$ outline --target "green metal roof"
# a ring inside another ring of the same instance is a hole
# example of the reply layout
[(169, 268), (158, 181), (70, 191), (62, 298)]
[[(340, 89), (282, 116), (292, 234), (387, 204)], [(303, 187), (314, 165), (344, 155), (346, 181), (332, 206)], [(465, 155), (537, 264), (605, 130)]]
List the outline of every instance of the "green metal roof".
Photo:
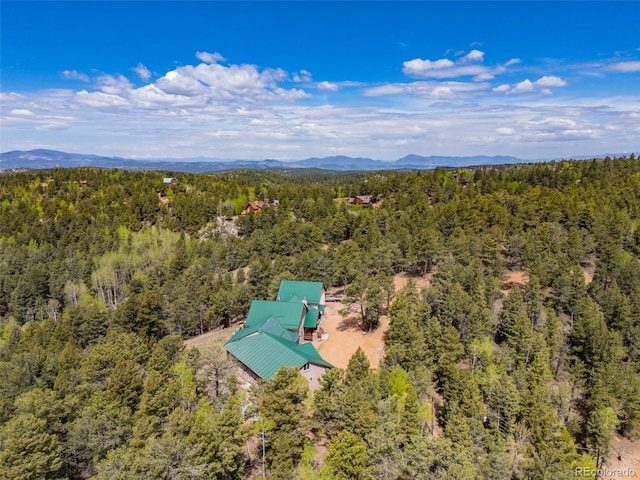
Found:
[(334, 367), (324, 360), (311, 343), (298, 344), (290, 340), (284, 329), (271, 320), (267, 320), (265, 324), (270, 324), (263, 328), (254, 329), (250, 327), (240, 330), (253, 330), (251, 334), (239, 337), (234, 340), (235, 334), (225, 345), (225, 349), (250, 369), (262, 378), (271, 379), (281, 367), (295, 367), (300, 368), (308, 362), (330, 368)]
[(319, 304), (322, 295), (323, 287), (323, 283), (321, 282), (300, 281), (288, 280), (282, 280), (280, 284), (279, 290), (277, 295), (277, 299), (282, 302), (302, 302), (302, 299), (306, 299), (309, 304)]
[(319, 315), (319, 310), (314, 308), (310, 308), (307, 312), (305, 316), (304, 325), (304, 327), (309, 328), (316, 328), (317, 326)]
[(302, 303), (293, 303), (262, 300), (254, 300), (251, 304), (247, 319), (245, 323), (247, 327), (253, 327), (262, 325), (267, 319), (272, 318), (276, 321), (283, 327), (290, 330), (297, 330), (305, 308)]
[(230, 339), (225, 343), (230, 343), (241, 339), (258, 332), (265, 332), (270, 333), (274, 336), (283, 338), (291, 342), (297, 343), (299, 339), (299, 335), (283, 328), (277, 321), (270, 317), (261, 325), (256, 325), (243, 328), (234, 333)]

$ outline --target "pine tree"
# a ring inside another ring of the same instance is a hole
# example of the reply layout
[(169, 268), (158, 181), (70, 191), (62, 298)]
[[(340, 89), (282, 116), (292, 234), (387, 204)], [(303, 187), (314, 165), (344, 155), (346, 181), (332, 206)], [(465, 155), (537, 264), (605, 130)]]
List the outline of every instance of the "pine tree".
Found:
[(268, 445), (267, 452), (267, 462), (273, 478), (282, 479), (290, 478), (294, 467), (303, 451), (304, 439), (303, 433), (306, 429), (305, 420), (307, 412), (307, 401), (309, 397), (308, 384), (297, 368), (292, 367), (282, 367), (271, 380), (265, 383), (263, 392), (258, 399), (258, 405), (260, 413), (266, 420), (267, 429), (266, 436)]
[(63, 465), (62, 458), (63, 449), (57, 436), (46, 432), (46, 421), (31, 414), (20, 414), (15, 416), (0, 428), (0, 478), (15, 480), (27, 480), (39, 478), (56, 478), (61, 471)]
[(337, 435), (331, 442), (329, 446), (328, 453), (323, 466), (320, 471), (322, 480), (366, 480), (371, 478), (371, 468), (367, 466), (367, 449), (366, 444), (362, 438), (346, 430)]

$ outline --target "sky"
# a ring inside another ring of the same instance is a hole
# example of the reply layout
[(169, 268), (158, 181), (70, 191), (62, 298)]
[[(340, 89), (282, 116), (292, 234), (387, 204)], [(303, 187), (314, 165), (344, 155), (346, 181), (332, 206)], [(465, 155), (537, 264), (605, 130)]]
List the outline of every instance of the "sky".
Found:
[(0, 152), (45, 148), (69, 152), (137, 158), (299, 159), (337, 155), (393, 160), (409, 155), (509, 155), (529, 160), (640, 151), (640, 1), (495, 1), (330, 2), (326, 1), (249, 2), (93, 1), (0, 1)]

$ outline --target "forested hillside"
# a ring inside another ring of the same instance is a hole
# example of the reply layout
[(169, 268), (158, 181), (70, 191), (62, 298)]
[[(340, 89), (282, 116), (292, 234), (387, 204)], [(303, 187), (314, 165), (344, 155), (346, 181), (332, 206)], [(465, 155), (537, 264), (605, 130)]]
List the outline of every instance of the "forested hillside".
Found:
[[(640, 432), (640, 160), (627, 158), (462, 169), (305, 176), (249, 171), (210, 175), (176, 174), (175, 184), (162, 182), (170, 173), (91, 169), (62, 169), (0, 175), (0, 479), (247, 479), (567, 479), (616, 455), (610, 443), (615, 434), (634, 440)], [(362, 352), (356, 352), (346, 370), (330, 369), (313, 395), (298, 371), (282, 369), (275, 379), (248, 392), (237, 388), (233, 367), (222, 351), (185, 350), (182, 339), (242, 321), (253, 298), (273, 298), (282, 278), (323, 281), (326, 287), (344, 286), (367, 328), (375, 328), (381, 313), (390, 317), (382, 368), (373, 370)], [(419, 289), (412, 283), (394, 294), (391, 279), (396, 272), (433, 276), (430, 288)], [(250, 200), (279, 201), (256, 214), (238, 215)], [(506, 271), (527, 271), (529, 283), (505, 288)], [(372, 208), (346, 205), (348, 196), (369, 195), (378, 200)]]

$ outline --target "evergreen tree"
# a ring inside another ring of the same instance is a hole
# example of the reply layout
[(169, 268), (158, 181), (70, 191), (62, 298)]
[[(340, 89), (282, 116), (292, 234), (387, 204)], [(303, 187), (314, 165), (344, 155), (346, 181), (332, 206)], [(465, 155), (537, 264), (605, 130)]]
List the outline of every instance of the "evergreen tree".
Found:
[(31, 414), (19, 414), (12, 418), (0, 428), (0, 478), (20, 480), (27, 480), (37, 478), (56, 478), (63, 468), (62, 455), (63, 448), (57, 436), (46, 432), (46, 421)]
[(307, 412), (307, 401), (309, 394), (307, 382), (297, 369), (293, 367), (289, 368), (282, 367), (270, 381), (265, 383), (262, 394), (258, 397), (258, 405), (260, 413), (266, 420), (267, 427), (266, 435), (268, 447), (267, 452), (267, 461), (272, 478), (285, 479), (290, 478), (293, 470), (303, 451), (304, 443), (305, 420)]
[(367, 451), (365, 442), (358, 436), (346, 430), (337, 435), (331, 442), (329, 446), (328, 453), (323, 466), (320, 471), (322, 480), (366, 480), (372, 478), (370, 473), (371, 469), (367, 465)]

